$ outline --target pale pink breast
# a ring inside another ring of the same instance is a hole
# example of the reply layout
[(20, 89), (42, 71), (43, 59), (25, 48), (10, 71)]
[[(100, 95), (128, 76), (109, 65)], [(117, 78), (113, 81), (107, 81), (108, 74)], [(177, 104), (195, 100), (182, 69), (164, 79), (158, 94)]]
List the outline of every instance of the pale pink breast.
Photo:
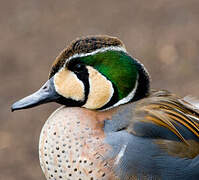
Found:
[(61, 180), (71, 179), (72, 180), (81, 180), (112, 179), (116, 179), (113, 172), (111, 168), (112, 163), (110, 159), (108, 162), (105, 158), (106, 154), (110, 149), (109, 145), (105, 144), (104, 141), (103, 122), (97, 119), (97, 117), (94, 112), (81, 108), (66, 108), (62, 107), (55, 111), (46, 122), (42, 130), (40, 137), (39, 149), (40, 163), (43, 171), (47, 179), (56, 180), (60, 179)]

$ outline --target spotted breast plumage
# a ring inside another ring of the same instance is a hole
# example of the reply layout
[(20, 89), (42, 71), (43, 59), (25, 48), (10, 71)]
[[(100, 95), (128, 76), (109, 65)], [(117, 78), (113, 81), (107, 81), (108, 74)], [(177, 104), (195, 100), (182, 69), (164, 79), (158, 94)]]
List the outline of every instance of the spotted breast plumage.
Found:
[(16, 110), (30, 108), (42, 104), (50, 102), (56, 102), (63, 105), (52, 114), (45, 123), (41, 132), (39, 146), (39, 150), (40, 164), (47, 180), (52, 180), (74, 180), (107, 180), (111, 179), (126, 180), (132, 180), (136, 179), (147, 180), (199, 180), (199, 104), (191, 98), (183, 98), (165, 90), (154, 90), (150, 89), (150, 77), (148, 72), (144, 66), (136, 59), (129, 55), (123, 43), (118, 38), (102, 35), (104, 36), (91, 36), (80, 38), (74, 41), (58, 55), (52, 66), (49, 76), (49, 80), (36, 92), (18, 101), (12, 105), (12, 111)]

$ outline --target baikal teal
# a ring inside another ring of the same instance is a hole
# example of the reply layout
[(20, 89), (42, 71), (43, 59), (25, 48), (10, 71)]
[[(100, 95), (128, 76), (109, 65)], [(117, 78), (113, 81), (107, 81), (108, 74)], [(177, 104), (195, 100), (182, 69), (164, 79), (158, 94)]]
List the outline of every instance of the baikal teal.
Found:
[(195, 99), (187, 97), (186, 98), (180, 97), (166, 90), (154, 90), (150, 89), (150, 77), (144, 66), (137, 60), (128, 54), (122, 42), (117, 38), (103, 35), (99, 36), (84, 37), (74, 41), (58, 55), (54, 62), (50, 71), (50, 75), (48, 81), (36, 92), (18, 101), (12, 105), (12, 111), (16, 110), (30, 108), (42, 104), (50, 102), (56, 102), (64, 105), (53, 113), (44, 124), (41, 132), (39, 146), (39, 154), (41, 167), (47, 180), (97, 180), (199, 180), (199, 103)]

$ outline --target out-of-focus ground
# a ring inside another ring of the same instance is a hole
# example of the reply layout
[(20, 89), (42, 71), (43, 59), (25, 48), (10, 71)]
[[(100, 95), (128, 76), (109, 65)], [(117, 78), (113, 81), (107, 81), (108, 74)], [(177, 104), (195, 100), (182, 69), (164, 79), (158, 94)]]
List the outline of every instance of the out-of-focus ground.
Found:
[(140, 60), (147, 68), (150, 73), (153, 80), (152, 87), (170, 90), (180, 95), (188, 95), (199, 96), (199, 0), (182, 0), (178, 1), (168, 0), (145, 0), (141, 1), (137, 0), (126, 1), (116, 0), (108, 0), (94, 1), (84, 0), (58, 1), (50, 0), (46, 1), (30, 0), (19, 0), (5, 1), (1, 0), (0, 13), (0, 125), (0, 180), (45, 180), (39, 164), (38, 151), (38, 143), (40, 131), (47, 117), (59, 106), (54, 103), (41, 106), (32, 109), (11, 113), (10, 106), (13, 102), (31, 93), (42, 85), (46, 81), (51, 64), (59, 52), (72, 40), (79, 36), (95, 34), (106, 34), (119, 37), (125, 44), (129, 52)]

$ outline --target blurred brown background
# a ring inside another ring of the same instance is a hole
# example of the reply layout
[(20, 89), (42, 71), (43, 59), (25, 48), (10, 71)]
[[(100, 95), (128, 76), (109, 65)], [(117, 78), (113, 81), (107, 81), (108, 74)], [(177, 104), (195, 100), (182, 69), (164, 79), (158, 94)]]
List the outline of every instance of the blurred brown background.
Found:
[(46, 81), (51, 64), (59, 52), (72, 40), (79, 36), (95, 34), (106, 34), (119, 37), (126, 45), (129, 52), (143, 62), (151, 74), (153, 79), (152, 86), (155, 88), (168, 89), (180, 95), (184, 95), (191, 94), (199, 97), (199, 0), (181, 0), (177, 1), (169, 0), (133, 0), (129, 1), (113, 0), (90, 1), (86, 0), (57, 1), (53, 0), (44, 1), (30, 0), (19, 0), (5, 1), (1, 0), (0, 15), (0, 96), (0, 180), (45, 180), (39, 164), (38, 153), (38, 144), (40, 131), (45, 121), (48, 117), (59, 105), (53, 104), (49, 104), (26, 110), (13, 113), (10, 112), (10, 105), (15, 101), (31, 93), (37, 89)]

